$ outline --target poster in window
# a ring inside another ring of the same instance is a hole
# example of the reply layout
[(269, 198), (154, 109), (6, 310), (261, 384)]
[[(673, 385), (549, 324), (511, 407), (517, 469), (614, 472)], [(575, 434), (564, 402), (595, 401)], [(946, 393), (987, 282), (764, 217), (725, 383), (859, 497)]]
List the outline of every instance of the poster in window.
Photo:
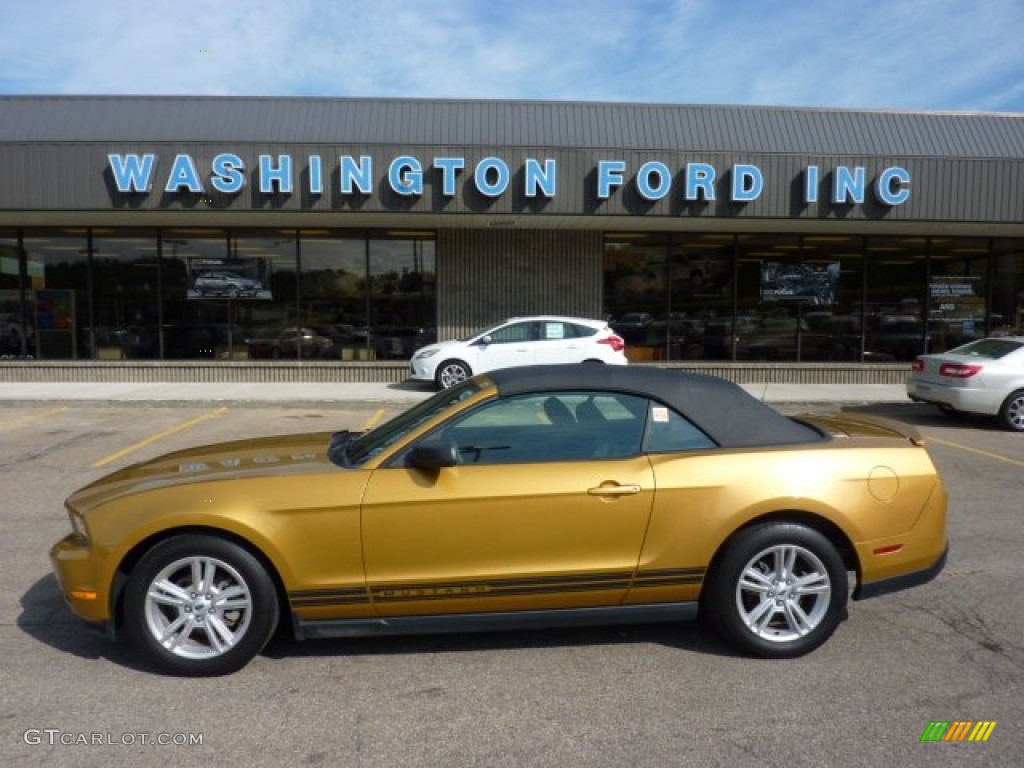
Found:
[(834, 305), (836, 301), (840, 271), (840, 263), (820, 264), (772, 262), (763, 262), (761, 268), (761, 301), (766, 302), (787, 302), (816, 305)]
[(222, 259), (206, 257), (192, 257), (187, 259), (188, 279), (187, 296), (188, 300), (215, 298), (242, 299), (272, 299), (272, 293), (270, 289), (270, 265), (266, 259), (258, 257), (232, 258)]

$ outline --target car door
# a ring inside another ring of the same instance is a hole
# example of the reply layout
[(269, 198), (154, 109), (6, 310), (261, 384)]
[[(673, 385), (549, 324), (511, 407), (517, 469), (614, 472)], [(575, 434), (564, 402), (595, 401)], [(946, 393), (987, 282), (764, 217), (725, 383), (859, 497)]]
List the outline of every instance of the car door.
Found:
[(404, 465), (411, 448), (372, 474), (365, 493), (362, 514), (363, 544), (368, 586), (380, 615), (411, 615), (608, 606), (621, 602), (629, 586), (641, 551), (654, 495), (653, 475), (649, 460), (640, 453), (646, 417), (645, 399), (626, 395), (605, 395), (596, 406), (605, 413), (599, 430), (575, 418), (579, 404), (596, 399), (584, 392), (515, 396), (485, 403), (423, 439), (458, 446), (458, 465), (429, 471)]
[(474, 373), (484, 372), (501, 368), (529, 365), (534, 364), (538, 334), (538, 325), (536, 321), (520, 321), (511, 323), (494, 330), (476, 342), (477, 355), (473, 369)]

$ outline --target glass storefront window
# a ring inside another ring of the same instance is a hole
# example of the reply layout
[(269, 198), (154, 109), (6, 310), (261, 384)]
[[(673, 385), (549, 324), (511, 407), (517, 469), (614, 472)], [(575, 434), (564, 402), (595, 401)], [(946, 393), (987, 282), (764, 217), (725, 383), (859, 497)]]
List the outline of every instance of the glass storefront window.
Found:
[(83, 229), (59, 229), (55, 230), (34, 231), (23, 238), (28, 284), (25, 309), (29, 322), (24, 330), (30, 355), (40, 359), (73, 359), (89, 357), (91, 351), (88, 343), (89, 315), (89, 262), (87, 246), (87, 231)]
[(367, 245), (366, 238), (359, 236), (339, 237), (327, 232), (300, 232), (301, 244), (301, 292), (303, 326), (316, 335), (332, 338), (337, 348), (337, 358), (344, 360), (364, 360), (370, 357), (368, 341)]
[(16, 231), (0, 229), (0, 358), (20, 358), (33, 354), (25, 329), (30, 327), (27, 314), (23, 312), (20, 270), (20, 256)]
[(436, 331), (434, 327), (435, 288), (434, 243), (432, 236), (412, 236), (395, 233), (388, 237), (377, 237), (369, 239), (369, 296), (370, 318), (368, 342), (375, 358), (388, 360), (409, 359), (416, 350), (436, 340)]
[(672, 243), (670, 254), (669, 304), (665, 316), (657, 321), (666, 327), (666, 358), (670, 360), (716, 360), (731, 359), (732, 351), (729, 341), (732, 333), (734, 270), (734, 235), (711, 233), (680, 236)]
[(219, 340), (227, 342), (227, 330), (232, 326), (227, 298), (228, 282), (216, 283), (213, 274), (229, 263), (228, 236), (226, 231), (218, 230), (171, 229), (161, 231), (162, 323), (160, 337), (160, 358), (165, 359), (211, 359), (216, 357)]
[(222, 359), (258, 359), (263, 358), (299, 360), (338, 357), (335, 339), (303, 322), (299, 312), (299, 286), (296, 237), (293, 231), (232, 233), (229, 258), (215, 270), (206, 270), (196, 279), (204, 294), (203, 301), (213, 301), (221, 304), (226, 322), (218, 335), (216, 356)]
[(987, 335), (987, 303), (989, 256), (988, 242), (984, 239), (952, 238), (931, 239), (931, 260), (928, 293), (928, 352), (941, 352)]
[(991, 327), (989, 332), (995, 335), (1017, 335), (1024, 334), (1024, 240), (1000, 239), (993, 242), (994, 277), (992, 288)]
[(667, 260), (669, 240), (667, 236), (622, 233), (607, 235), (604, 253), (604, 282), (605, 312), (613, 329), (625, 340), (627, 357), (632, 361), (639, 362), (664, 359), (667, 342), (666, 320), (669, 311), (667, 283)]
[(907, 362), (926, 351), (926, 300), (928, 267), (927, 260), (928, 240), (923, 237), (891, 238), (871, 237), (867, 244), (867, 289), (865, 310), (865, 362)]
[(86, 357), (98, 359), (156, 359), (160, 358), (159, 265), (156, 232), (151, 230), (117, 230), (97, 229), (93, 231), (92, 269), (93, 303), (92, 325), (83, 336)]

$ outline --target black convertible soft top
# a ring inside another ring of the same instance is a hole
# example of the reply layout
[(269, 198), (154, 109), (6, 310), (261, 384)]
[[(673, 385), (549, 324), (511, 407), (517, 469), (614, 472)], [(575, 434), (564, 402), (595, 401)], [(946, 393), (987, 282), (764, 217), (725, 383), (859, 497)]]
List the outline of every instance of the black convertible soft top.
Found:
[(649, 367), (584, 364), (529, 366), (496, 370), (486, 374), (496, 385), (503, 396), (553, 390), (611, 391), (646, 396), (670, 406), (698, 426), (721, 447), (733, 448), (822, 442), (824, 435), (810, 426), (791, 419), (753, 397), (738, 385), (714, 376)]

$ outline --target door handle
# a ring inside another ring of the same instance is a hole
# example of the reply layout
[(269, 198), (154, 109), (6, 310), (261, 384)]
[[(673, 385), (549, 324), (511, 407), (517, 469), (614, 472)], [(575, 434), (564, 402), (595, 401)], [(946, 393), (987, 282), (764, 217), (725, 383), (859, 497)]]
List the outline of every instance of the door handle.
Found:
[(597, 496), (609, 496), (614, 497), (639, 494), (642, 490), (640, 485), (604, 485), (596, 487), (587, 490), (588, 495)]

